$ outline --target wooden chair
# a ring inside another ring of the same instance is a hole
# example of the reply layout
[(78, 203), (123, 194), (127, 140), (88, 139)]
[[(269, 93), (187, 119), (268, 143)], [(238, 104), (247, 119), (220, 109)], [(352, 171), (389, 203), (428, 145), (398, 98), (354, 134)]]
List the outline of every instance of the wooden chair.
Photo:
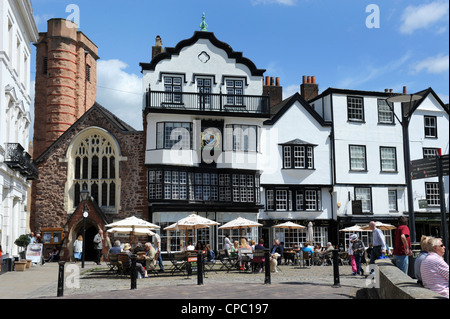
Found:
[(252, 266), (252, 270), (253, 272), (257, 272), (257, 268), (259, 267), (263, 270), (264, 269), (265, 255), (265, 251), (261, 249), (255, 249), (253, 253)]
[(131, 268), (130, 262), (128, 254), (124, 253), (119, 253), (118, 256), (118, 271), (119, 275), (128, 275), (130, 274)]
[(112, 272), (118, 273), (119, 262), (118, 261), (118, 254), (109, 254), (108, 257), (108, 261), (107, 265), (111, 268), (107, 271), (109, 272), (107, 273)]
[(309, 252), (304, 251), (303, 254), (303, 267), (305, 267), (305, 263), (308, 262), (308, 265), (311, 266), (312, 264), (312, 259), (309, 253)]

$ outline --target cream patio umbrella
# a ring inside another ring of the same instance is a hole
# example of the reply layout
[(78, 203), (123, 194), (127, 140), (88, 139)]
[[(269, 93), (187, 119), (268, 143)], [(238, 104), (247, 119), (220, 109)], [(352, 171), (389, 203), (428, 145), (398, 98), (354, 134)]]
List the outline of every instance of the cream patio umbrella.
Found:
[(368, 231), (372, 231), (369, 229), (362, 229), (359, 225), (356, 225), (342, 229), (338, 230), (341, 232), (355, 232)]
[(147, 235), (152, 236), (156, 234), (149, 229), (147, 228), (136, 228), (134, 229), (130, 227), (115, 227), (107, 230), (108, 233), (119, 234), (131, 234), (131, 232), (134, 232), (134, 234), (141, 235)]
[[(195, 230), (205, 228), (212, 226), (220, 225), (221, 224), (212, 220), (201, 216), (197, 214), (193, 213), (193, 214), (183, 218), (172, 224), (163, 229), (167, 231), (172, 231), (185, 230), (185, 236), (187, 240), (187, 234), (188, 230), (193, 230), (195, 235)], [(195, 242), (195, 236), (194, 239)]]
[(219, 227), (219, 229), (238, 229), (240, 230), (240, 234), (242, 237), (242, 229), (244, 229), (254, 227), (258, 227), (263, 226), (262, 224), (243, 218), (239, 216), (239, 217)]
[[(376, 227), (379, 229), (383, 231), (386, 230), (392, 230), (397, 228), (397, 227), (390, 224), (386, 224), (381, 222), (375, 222)], [(367, 226), (362, 227), (363, 230), (370, 230), (369, 225), (365, 225)]]
[[(122, 220), (105, 225), (106, 227), (115, 229), (118, 228), (127, 229), (127, 231), (123, 230), (120, 233), (130, 234), (130, 242), (134, 242), (135, 237), (133, 236), (136, 234), (140, 234), (144, 231), (152, 229), (160, 228), (160, 226), (154, 224), (134, 216), (132, 216)], [(115, 233), (112, 230), (111, 233)]]
[(273, 228), (277, 228), (290, 229), (288, 230), (295, 229), (305, 229), (306, 227), (292, 222), (290, 221), (287, 222), (273, 226)]

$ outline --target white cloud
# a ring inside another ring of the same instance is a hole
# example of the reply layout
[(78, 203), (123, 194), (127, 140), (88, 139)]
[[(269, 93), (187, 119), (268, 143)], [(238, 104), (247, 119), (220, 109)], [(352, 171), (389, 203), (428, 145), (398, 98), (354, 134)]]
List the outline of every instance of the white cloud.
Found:
[(264, 4), (279, 4), (283, 5), (292, 6), (296, 5), (297, 0), (251, 0), (251, 2), (253, 5)]
[[(407, 34), (412, 34), (415, 30), (423, 28), (427, 28), (443, 19), (447, 17), (446, 23), (448, 24), (448, 20), (449, 4), (447, 1), (437, 1), (419, 6), (409, 6), (405, 9), (401, 18), (402, 24), (400, 28), (400, 32)], [(442, 32), (442, 26), (438, 28), (438, 32)]]
[(434, 57), (430, 57), (423, 60), (419, 62), (413, 66), (413, 73), (418, 73), (424, 70), (428, 73), (436, 74), (449, 71), (449, 54), (445, 55), (441, 54)]
[(403, 66), (412, 54), (408, 52), (404, 55), (398, 59), (390, 62), (382, 66), (374, 66), (369, 63), (362, 66), (358, 67), (353, 66), (345, 69), (346, 74), (350, 73), (350, 70), (353, 69), (355, 74), (345, 77), (338, 82), (338, 87), (343, 88), (356, 88), (370, 81), (381, 77), (388, 73), (391, 73), (397, 70)]
[(143, 130), (142, 115), (142, 78), (138, 75), (126, 72), (127, 64), (117, 59), (102, 60), (97, 63), (97, 102), (109, 110), (119, 118), (137, 130)]

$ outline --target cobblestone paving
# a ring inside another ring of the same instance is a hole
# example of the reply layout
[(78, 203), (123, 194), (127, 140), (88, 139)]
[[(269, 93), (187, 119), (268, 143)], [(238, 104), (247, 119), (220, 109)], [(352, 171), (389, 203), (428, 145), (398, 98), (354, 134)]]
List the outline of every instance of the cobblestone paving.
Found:
[[(168, 270), (170, 266), (166, 264), (166, 272), (153, 275), (148, 278), (137, 279), (137, 289), (130, 290), (131, 282), (130, 277), (120, 276), (113, 273), (108, 273), (108, 269), (104, 266), (100, 268), (92, 268), (82, 274), (78, 287), (72, 288), (65, 286), (64, 291), (64, 298), (97, 298), (102, 299), (131, 298), (131, 297), (148, 299), (155, 298), (179, 299), (200, 298), (236, 298), (240, 297), (249, 298), (296, 298), (301, 299), (305, 298), (342, 299), (365, 299), (363, 292), (366, 285), (365, 277), (351, 275), (351, 266), (339, 266), (339, 274), (340, 288), (334, 287), (333, 266), (319, 266), (305, 267), (289, 265), (281, 265), (279, 273), (271, 273), (271, 285), (264, 285), (265, 273), (256, 273), (218, 270), (219, 266), (215, 266), (215, 271), (208, 271), (202, 285), (198, 285), (197, 273), (189, 277), (182, 274), (171, 275)], [(54, 298), (57, 287), (52, 284), (40, 291), (40, 298)]]

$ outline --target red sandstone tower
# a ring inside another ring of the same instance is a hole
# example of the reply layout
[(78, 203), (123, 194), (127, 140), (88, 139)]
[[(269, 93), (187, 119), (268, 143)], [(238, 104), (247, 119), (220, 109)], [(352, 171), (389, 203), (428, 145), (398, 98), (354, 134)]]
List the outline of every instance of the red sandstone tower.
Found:
[(98, 48), (88, 37), (78, 30), (78, 26), (70, 20), (60, 19), (50, 19), (48, 23), (47, 33), (39, 33), (39, 38), (36, 44), (35, 115), (33, 145), (33, 158), (36, 159), (94, 104), (96, 95)]

